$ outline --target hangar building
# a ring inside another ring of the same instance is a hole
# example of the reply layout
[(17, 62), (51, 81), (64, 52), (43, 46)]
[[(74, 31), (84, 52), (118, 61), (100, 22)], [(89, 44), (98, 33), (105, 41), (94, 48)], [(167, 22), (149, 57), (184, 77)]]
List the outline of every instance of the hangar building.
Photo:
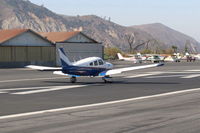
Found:
[(22, 67), (29, 64), (44, 65), (51, 65), (51, 66), (55, 65), (55, 47), (53, 43), (45, 38), (39, 34), (29, 29), (14, 29), (10, 30), (0, 30), (0, 67)]
[(29, 29), (13, 29), (11, 30), (0, 30), (0, 67), (22, 67), (30, 64), (39, 65), (56, 66), (60, 66), (60, 60), (58, 54), (57, 48), (63, 47), (67, 53), (71, 62), (79, 60), (83, 58), (92, 56), (103, 57), (103, 46), (99, 43), (81, 32), (56, 32), (38, 33), (33, 31)]
[[(67, 54), (67, 55), (72, 62), (88, 57), (94, 56), (103, 58), (103, 53), (104, 48), (102, 44), (92, 39), (83, 33), (79, 31), (76, 31), (72, 32), (53, 32), (39, 33), (43, 36), (49, 40), (55, 43), (57, 49), (61, 47), (64, 48), (64, 49)], [(56, 50), (56, 62), (59, 67), (60, 64), (60, 60), (58, 55), (58, 51)]]

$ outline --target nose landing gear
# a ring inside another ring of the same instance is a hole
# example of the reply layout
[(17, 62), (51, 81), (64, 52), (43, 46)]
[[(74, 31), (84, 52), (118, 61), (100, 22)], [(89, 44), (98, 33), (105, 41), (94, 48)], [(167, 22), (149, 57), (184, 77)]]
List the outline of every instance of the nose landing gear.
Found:
[(102, 77), (102, 79), (104, 82), (105, 83), (111, 83), (113, 82), (109, 79), (112, 79), (112, 77), (107, 77), (109, 76), (105, 77)]
[(77, 80), (76, 77), (75, 78), (74, 76), (70, 78), (70, 82), (72, 83), (76, 83)]

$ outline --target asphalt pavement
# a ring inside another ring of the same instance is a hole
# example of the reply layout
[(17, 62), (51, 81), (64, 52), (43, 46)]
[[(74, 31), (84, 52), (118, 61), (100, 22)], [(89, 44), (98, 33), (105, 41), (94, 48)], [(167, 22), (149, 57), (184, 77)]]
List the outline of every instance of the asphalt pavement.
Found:
[[(199, 125), (200, 121), (200, 103), (199, 99), (200, 77), (200, 62), (183, 62), (179, 63), (167, 63), (162, 67), (133, 71), (119, 75), (111, 80), (114, 82), (105, 84), (100, 78), (78, 78), (78, 82), (75, 84), (70, 83), (68, 77), (53, 75), (52, 72), (41, 72), (23, 68), (21, 69), (0, 69), (0, 133), (13, 132), (13, 133), (34, 132), (48, 133), (53, 132), (128, 132), (186, 132), (184, 133), (200, 131)], [(129, 62), (112, 62), (118, 67), (126, 67), (136, 65)], [(112, 101), (119, 101), (129, 99), (135, 99), (143, 97), (146, 99), (136, 100), (103, 105)], [(183, 91), (183, 93), (156, 97), (147, 97), (179, 91)], [(33, 114), (27, 115), (22, 115), (33, 111)], [(198, 89), (190, 92), (186, 91), (194, 89)], [(78, 107), (73, 109), (69, 107)], [(60, 108), (64, 110), (59, 111)], [(84, 108), (80, 107), (84, 105)], [(89, 105), (95, 105), (90, 107)], [(45, 112), (37, 113), (41, 111)]]

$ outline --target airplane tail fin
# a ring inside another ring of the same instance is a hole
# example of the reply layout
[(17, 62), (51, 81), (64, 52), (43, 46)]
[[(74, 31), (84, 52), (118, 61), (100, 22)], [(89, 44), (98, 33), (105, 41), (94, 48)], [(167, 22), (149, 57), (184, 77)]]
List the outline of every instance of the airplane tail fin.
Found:
[(62, 67), (65, 67), (72, 66), (72, 64), (66, 55), (63, 48), (59, 48), (58, 51), (59, 51), (59, 55)]
[(119, 53), (117, 53), (117, 55), (119, 59), (119, 60), (123, 60), (124, 59), (122, 55)]

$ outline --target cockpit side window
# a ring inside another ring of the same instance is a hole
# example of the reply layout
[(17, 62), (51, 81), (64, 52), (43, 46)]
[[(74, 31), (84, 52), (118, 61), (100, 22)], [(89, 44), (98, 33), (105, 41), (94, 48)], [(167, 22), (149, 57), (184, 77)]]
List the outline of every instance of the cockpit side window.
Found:
[(98, 61), (94, 61), (94, 65), (97, 66), (98, 66)]
[(98, 60), (99, 64), (99, 65), (103, 65), (105, 63), (101, 60)]
[(94, 66), (94, 63), (92, 62), (91, 61), (90, 66)]

